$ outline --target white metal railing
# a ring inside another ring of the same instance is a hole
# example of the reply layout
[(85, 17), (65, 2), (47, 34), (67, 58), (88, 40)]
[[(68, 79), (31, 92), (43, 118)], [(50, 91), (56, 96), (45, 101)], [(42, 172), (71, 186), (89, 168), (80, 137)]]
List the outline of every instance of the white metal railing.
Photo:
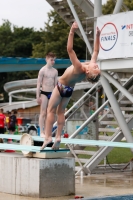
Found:
[[(109, 100), (107, 100), (104, 104), (93, 113), (81, 126), (68, 138), (75, 138), (82, 129), (88, 125), (88, 123), (92, 121), (98, 114), (109, 102)], [(124, 87), (133, 79), (133, 76), (131, 76), (128, 81), (123, 84), (123, 88)], [(119, 92), (119, 90), (118, 90), (114, 93), (115, 97)], [(96, 87), (96, 83), (94, 86)], [(88, 93), (90, 91), (89, 89)]]

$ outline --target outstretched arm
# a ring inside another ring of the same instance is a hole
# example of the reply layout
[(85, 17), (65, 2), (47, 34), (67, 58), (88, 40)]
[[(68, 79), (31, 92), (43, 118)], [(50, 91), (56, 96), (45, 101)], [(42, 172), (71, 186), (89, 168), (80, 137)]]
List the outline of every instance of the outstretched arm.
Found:
[(81, 64), (76, 55), (75, 51), (73, 49), (73, 42), (75, 30), (78, 29), (78, 25), (75, 21), (72, 25), (72, 26), (69, 33), (67, 44), (67, 51), (69, 55), (71, 61), (74, 67), (78, 69), (79, 68), (80, 69), (81, 68)]
[(97, 28), (96, 36), (94, 44), (94, 49), (91, 59), (90, 63), (91, 62), (95, 63), (97, 60), (98, 55), (99, 51), (99, 41), (100, 31), (98, 27)]

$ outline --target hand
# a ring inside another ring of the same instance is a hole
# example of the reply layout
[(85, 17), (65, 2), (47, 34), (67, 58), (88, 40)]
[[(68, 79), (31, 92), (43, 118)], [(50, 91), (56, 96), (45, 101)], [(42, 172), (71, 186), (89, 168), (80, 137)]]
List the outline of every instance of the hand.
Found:
[(97, 26), (97, 31), (96, 35), (99, 36), (100, 36), (101, 31), (100, 30)]
[(75, 32), (76, 29), (78, 29), (78, 25), (77, 22), (75, 22), (72, 24), (71, 31), (71, 32)]
[(41, 102), (42, 102), (40, 97), (37, 98), (37, 102), (40, 106)]

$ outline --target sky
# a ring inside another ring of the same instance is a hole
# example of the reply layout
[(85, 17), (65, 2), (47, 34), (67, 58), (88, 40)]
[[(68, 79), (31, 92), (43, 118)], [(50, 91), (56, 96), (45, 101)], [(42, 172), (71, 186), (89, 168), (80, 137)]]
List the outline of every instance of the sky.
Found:
[[(41, 28), (43, 29), (45, 25), (44, 23), (48, 21), (47, 13), (51, 11), (53, 8), (48, 4), (46, 0), (0, 0), (0, 24), (1, 26), (3, 22), (3, 18), (4, 20), (8, 20), (12, 23), (11, 24), (15, 25), (19, 27), (27, 27), (31, 28), (32, 26), (35, 30), (39, 30)], [(102, 3), (104, 3), (108, 0), (102, 0)], [(90, 0), (93, 2), (94, 2), (94, 0)]]

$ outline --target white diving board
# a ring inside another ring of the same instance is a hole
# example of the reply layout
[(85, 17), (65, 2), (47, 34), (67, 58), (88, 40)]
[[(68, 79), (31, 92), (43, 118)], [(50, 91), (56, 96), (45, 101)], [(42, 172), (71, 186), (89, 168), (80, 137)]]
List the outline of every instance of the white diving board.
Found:
[[(104, 141), (100, 140), (91, 140), (77, 139), (61, 138), (61, 143), (68, 144), (74, 144), (90, 146), (103, 146), (118, 147), (129, 148), (133, 148), (133, 143), (121, 142)], [(21, 145), (12, 145), (15, 147), (11, 147), (14, 148), (16, 147), (14, 146), (19, 146), (17, 150), (26, 150), (26, 151), (28, 150), (32, 152), (41, 152), (40, 149), (40, 147), (33, 146)], [(0, 134), (0, 138), (12, 139), (19, 140), (21, 139), (22, 135), (14, 135), (4, 134)], [(35, 141), (39, 141), (43, 142), (44, 140), (45, 139), (38, 136), (32, 136), (32, 139)], [(0, 143), (0, 149), (2, 149), (2, 145), (8, 145), (7, 148), (9, 148), (9, 144), (4, 144)], [(43, 150), (42, 151), (50, 149), (52, 149), (47, 147)], [(53, 138), (53, 143), (55, 139), (56, 138)]]

